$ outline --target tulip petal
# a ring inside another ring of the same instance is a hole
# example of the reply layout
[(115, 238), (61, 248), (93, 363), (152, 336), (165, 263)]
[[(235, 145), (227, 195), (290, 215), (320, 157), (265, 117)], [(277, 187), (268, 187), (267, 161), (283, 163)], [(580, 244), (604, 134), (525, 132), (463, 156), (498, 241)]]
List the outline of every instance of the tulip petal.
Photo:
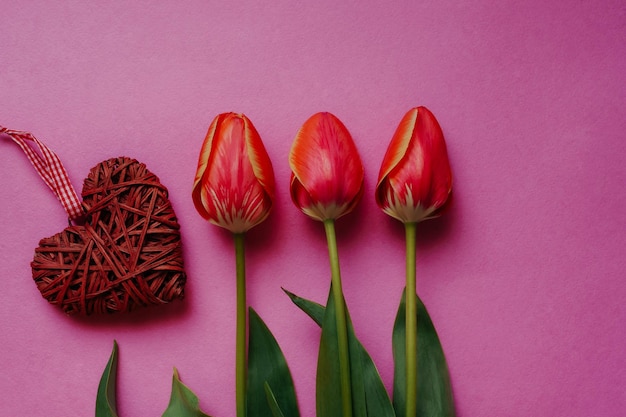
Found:
[(344, 204), (339, 205), (334, 202), (323, 204), (318, 201), (314, 201), (311, 196), (297, 178), (292, 174), (290, 191), (292, 199), (297, 206), (308, 216), (316, 220), (323, 221), (327, 219), (335, 219), (352, 211), (358, 202), (363, 192), (362, 189), (352, 201)]
[(210, 217), (209, 213), (206, 211), (205, 206), (202, 201), (201, 192), (202, 192), (201, 181), (210, 163), (210, 158), (212, 153), (213, 141), (218, 124), (224, 115), (218, 115), (212, 122), (209, 127), (208, 131), (201, 148), (197, 170), (192, 191), (192, 196), (194, 204), (198, 212), (206, 219)]
[(272, 201), (275, 195), (275, 181), (273, 173), (273, 166), (261, 139), (256, 129), (250, 120), (244, 115), (242, 115), (245, 127), (244, 129), (246, 142), (246, 149), (248, 154), (248, 158), (252, 166), (255, 176)]
[(395, 132), (384, 156), (379, 175), (378, 186), (400, 162), (406, 154), (410, 142), (413, 137), (413, 132), (418, 113), (418, 108), (413, 108), (406, 113)]
[(431, 205), (439, 207), (443, 205), (449, 197), (452, 185), (452, 178), (447, 151), (447, 149), (442, 130), (434, 115), (427, 108), (421, 108), (420, 110), (423, 116), (419, 118), (419, 122), (417, 128), (420, 136), (424, 137), (423, 146), (425, 154), (430, 155), (428, 161), (429, 165), (428, 170), (431, 174), (431, 178), (429, 182), (429, 194)]
[(390, 175), (390, 181), (394, 187), (411, 187), (415, 200), (420, 202), (422, 206), (439, 208), (447, 198), (451, 188), (451, 175), (446, 146), (440, 126), (432, 113), (424, 107), (418, 107), (418, 115), (414, 128), (414, 137), (411, 141), (404, 160), (407, 163), (400, 163)]

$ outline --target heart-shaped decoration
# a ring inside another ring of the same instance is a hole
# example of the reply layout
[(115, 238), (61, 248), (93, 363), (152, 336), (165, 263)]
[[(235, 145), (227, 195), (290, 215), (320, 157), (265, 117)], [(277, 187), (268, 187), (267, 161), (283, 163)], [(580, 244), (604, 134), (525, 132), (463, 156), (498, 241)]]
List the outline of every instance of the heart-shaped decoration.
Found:
[(157, 177), (142, 164), (133, 159), (122, 157), (107, 160), (94, 167), (85, 180), (82, 191), (83, 205), (86, 213), (84, 225), (72, 225), (54, 236), (41, 240), (31, 265), (33, 278), (42, 294), (50, 303), (60, 306), (66, 313), (86, 315), (97, 313), (125, 312), (144, 306), (167, 303), (175, 299), (182, 298), (186, 276), (183, 266), (181, 242), (178, 221), (168, 199), (168, 193)]

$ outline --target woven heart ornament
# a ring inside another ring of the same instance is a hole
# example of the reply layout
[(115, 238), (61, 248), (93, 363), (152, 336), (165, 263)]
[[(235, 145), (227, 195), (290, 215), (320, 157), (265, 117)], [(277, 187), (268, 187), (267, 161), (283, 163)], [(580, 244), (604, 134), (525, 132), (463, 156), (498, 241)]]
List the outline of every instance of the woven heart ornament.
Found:
[[(74, 223), (56, 235), (41, 240), (31, 265), (33, 278), (43, 297), (69, 314), (87, 315), (101, 313), (127, 312), (143, 306), (164, 304), (183, 297), (186, 278), (183, 264), (179, 223), (168, 199), (168, 191), (145, 165), (133, 159), (123, 157), (110, 159), (95, 166), (84, 181), (82, 192), (82, 207), (77, 209), (77, 197), (57, 156), (31, 135), (25, 132), (12, 131), (0, 127), (0, 133), (5, 132), (23, 149), (39, 173), (58, 197)], [(32, 141), (38, 145), (41, 155), (34, 152), (27, 141)]]

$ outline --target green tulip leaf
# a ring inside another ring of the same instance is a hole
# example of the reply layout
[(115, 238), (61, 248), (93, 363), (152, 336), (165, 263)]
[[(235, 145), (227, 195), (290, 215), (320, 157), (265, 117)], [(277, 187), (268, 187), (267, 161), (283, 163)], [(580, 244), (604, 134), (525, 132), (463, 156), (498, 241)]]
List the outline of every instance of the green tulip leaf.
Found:
[(210, 417), (200, 410), (198, 398), (188, 387), (181, 382), (177, 369), (174, 368), (170, 401), (166, 410), (161, 417)]
[[(341, 417), (340, 403), (339, 358), (337, 343), (337, 334), (334, 301), (331, 287), (326, 308), (319, 304), (305, 299), (285, 290), (286, 293), (296, 305), (322, 327), (322, 335), (318, 360), (317, 391), (318, 412), (317, 417)], [(364, 347), (356, 337), (349, 315), (346, 308), (347, 316), (353, 408), (353, 417), (395, 417), (392, 404), (383, 384), (378, 371), (374, 363)]]
[[(360, 355), (360, 361), (362, 365), (362, 377), (365, 393), (367, 408), (367, 417), (373, 417), (377, 416), (386, 417), (392, 417), (396, 416), (392, 404), (391, 400), (381, 379), (379, 372), (370, 356), (360, 342), (354, 337), (353, 339), (356, 343), (355, 349)], [(351, 356), (354, 349), (351, 344)], [(349, 332), (354, 335), (353, 331)]]
[(317, 323), (321, 328), (324, 318), (325, 310), (324, 306), (320, 304), (303, 298), (298, 296), (293, 293), (288, 291), (283, 288), (283, 290), (289, 297), (293, 303), (297, 306)]
[(116, 383), (118, 354), (118, 346), (116, 341), (114, 340), (113, 349), (108, 362), (103, 373), (99, 384), (96, 401), (96, 406), (95, 417), (118, 417), (116, 409)]
[[(417, 410), (416, 417), (455, 417), (454, 404), (448, 368), (439, 338), (429, 315), (422, 301), (417, 296)], [(397, 416), (404, 416), (406, 408), (406, 369), (405, 344), (406, 338), (405, 325), (406, 319), (405, 312), (406, 288), (403, 292), (394, 326), (392, 341), (394, 361), (394, 380), (393, 403)]]
[[(329, 296), (322, 325), (322, 330), (319, 349), (317, 365), (316, 388), (316, 405), (317, 417), (342, 417), (343, 413), (342, 408), (342, 404), (340, 372), (340, 364), (338, 344), (338, 337), (336, 323), (335, 308), (331, 289)], [(349, 369), (352, 373), (353, 368)]]
[(299, 417), (299, 413), (293, 381), (284, 356), (276, 340), (269, 329), (255, 311), (250, 307), (249, 312), (249, 338), (248, 361), (247, 417), (263, 417), (272, 416)]
[(266, 397), (273, 416), (274, 417), (284, 417), (284, 415), (281, 410), (279, 406), (275, 396), (268, 383), (266, 383), (268, 382), (264, 383), (264, 388), (266, 393)]

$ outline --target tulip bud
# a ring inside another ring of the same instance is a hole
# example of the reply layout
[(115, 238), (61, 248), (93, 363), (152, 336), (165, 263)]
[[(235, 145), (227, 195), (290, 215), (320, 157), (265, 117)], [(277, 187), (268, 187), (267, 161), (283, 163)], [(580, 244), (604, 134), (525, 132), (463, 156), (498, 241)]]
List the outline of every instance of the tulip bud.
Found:
[(442, 131), (433, 114), (426, 107), (418, 107), (410, 110), (401, 121), (390, 143), (381, 166), (375, 196), (377, 204), (387, 214), (405, 223), (416, 222), (439, 216), (451, 193), (452, 179), (445, 141)]
[(290, 189), (293, 203), (306, 214), (314, 219), (322, 221), (335, 219), (352, 211), (362, 196), (364, 172), (361, 160), (350, 133), (339, 119), (330, 113), (317, 113), (308, 119), (297, 133), (289, 157), (289, 163), (292, 171)]
[(192, 192), (194, 204), (200, 215), (212, 223), (227, 229), (234, 233), (243, 233), (266, 219), (271, 208), (274, 196), (274, 175), (271, 162), (259, 135), (250, 120), (244, 114), (225, 113), (217, 116), (211, 124), (201, 149), (198, 165)]

